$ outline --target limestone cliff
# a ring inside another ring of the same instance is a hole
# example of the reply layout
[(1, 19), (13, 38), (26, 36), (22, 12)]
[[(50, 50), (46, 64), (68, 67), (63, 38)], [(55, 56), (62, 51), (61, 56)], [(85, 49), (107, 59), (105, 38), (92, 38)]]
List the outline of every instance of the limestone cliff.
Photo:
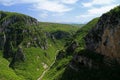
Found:
[(10, 62), (10, 66), (13, 66), (16, 61), (24, 61), (25, 57), (23, 56), (25, 56), (22, 50), (22, 49), (23, 48), (19, 49), (19, 45), (21, 45), (21, 42), (22, 44), (25, 39), (27, 35), (28, 37), (30, 34), (29, 35), (30, 31), (29, 26), (33, 26), (38, 25), (38, 21), (36, 19), (26, 15), (17, 13), (8, 12), (0, 11), (0, 50), (4, 51), (3, 52), (3, 57), (9, 60)]
[(86, 48), (92, 51), (96, 51), (97, 53), (101, 53), (101, 54), (112, 58), (116, 58), (119, 59), (120, 57), (120, 50), (119, 52), (120, 48), (120, 6), (119, 6), (115, 8), (111, 10), (112, 11), (106, 13), (101, 16), (98, 22), (94, 28), (90, 31), (89, 32), (86, 36), (85, 38)]

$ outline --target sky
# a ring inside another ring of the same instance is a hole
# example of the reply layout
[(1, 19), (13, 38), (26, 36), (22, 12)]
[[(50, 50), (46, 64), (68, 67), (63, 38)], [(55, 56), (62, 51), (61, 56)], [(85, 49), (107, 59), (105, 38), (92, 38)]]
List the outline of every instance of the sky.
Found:
[(5, 11), (16, 12), (28, 15), (33, 17), (37, 19), (42, 22), (49, 22), (66, 23), (76, 23), (80, 24), (89, 22), (91, 20), (96, 17), (100, 17), (103, 13), (108, 12), (108, 11), (116, 6), (120, 5), (120, 0), (0, 0), (0, 10)]

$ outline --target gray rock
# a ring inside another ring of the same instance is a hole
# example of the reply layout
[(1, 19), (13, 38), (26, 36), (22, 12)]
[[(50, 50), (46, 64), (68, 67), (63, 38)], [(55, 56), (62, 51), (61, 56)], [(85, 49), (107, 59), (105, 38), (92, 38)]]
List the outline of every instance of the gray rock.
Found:
[[(96, 52), (101, 54), (107, 56), (114, 58), (120, 58), (120, 44), (119, 46), (120, 38), (120, 15), (119, 17), (120, 13), (120, 10), (117, 12), (114, 11), (114, 9), (112, 10), (111, 11), (107, 13), (102, 15), (99, 20), (95, 27), (86, 35), (85, 40), (86, 45), (86, 49), (88, 49), (92, 51), (96, 51)], [(120, 9), (120, 6), (118, 6), (118, 9)]]

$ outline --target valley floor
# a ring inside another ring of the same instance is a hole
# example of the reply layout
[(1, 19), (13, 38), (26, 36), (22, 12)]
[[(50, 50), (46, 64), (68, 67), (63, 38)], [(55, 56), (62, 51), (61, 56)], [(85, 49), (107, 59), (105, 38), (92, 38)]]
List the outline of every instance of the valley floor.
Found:
[[(42, 75), (36, 80), (42, 80), (42, 79), (47, 71), (52, 67), (56, 60), (56, 55), (55, 58), (54, 60), (48, 68), (44, 71), (43, 71)], [(56, 54), (60, 51), (58, 50), (56, 50), (56, 51), (55, 55)]]

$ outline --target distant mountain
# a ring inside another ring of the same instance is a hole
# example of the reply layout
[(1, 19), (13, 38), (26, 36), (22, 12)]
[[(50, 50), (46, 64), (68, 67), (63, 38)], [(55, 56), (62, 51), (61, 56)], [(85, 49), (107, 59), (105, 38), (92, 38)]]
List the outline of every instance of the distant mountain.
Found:
[(69, 24), (71, 25), (81, 27), (82, 27), (86, 24)]

